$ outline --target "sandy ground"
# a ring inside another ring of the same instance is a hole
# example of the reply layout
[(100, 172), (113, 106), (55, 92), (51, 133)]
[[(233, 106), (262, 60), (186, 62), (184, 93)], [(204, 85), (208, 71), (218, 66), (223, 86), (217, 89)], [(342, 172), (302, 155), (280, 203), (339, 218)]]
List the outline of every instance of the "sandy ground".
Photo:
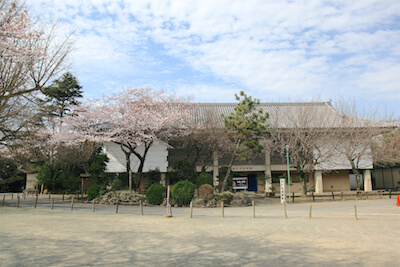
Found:
[[(139, 207), (121, 206), (117, 215), (113, 206), (97, 206), (94, 214), (90, 204), (76, 204), (72, 213), (68, 202), (57, 202), (51, 211), (49, 201), (42, 200), (35, 210), (32, 206), (32, 200), (21, 201), (21, 207), (15, 208), (16, 199), (6, 201), (6, 206), (0, 206), (0, 266), (400, 266), (400, 207), (396, 207), (396, 199), (387, 199), (313, 202), (309, 203), (293, 203), (287, 205), (287, 219), (285, 219), (282, 205), (275, 201), (256, 206), (256, 218), (252, 218), (252, 207), (225, 208), (224, 212), (225, 218), (221, 218), (221, 208), (205, 209), (197, 208), (193, 209), (193, 218), (189, 218), (189, 208), (173, 208), (173, 218), (164, 217), (165, 209), (158, 207), (144, 207), (144, 216), (140, 216)], [(312, 219), (308, 218), (310, 204), (312, 204)], [(354, 215), (354, 204), (357, 208), (358, 221)]]

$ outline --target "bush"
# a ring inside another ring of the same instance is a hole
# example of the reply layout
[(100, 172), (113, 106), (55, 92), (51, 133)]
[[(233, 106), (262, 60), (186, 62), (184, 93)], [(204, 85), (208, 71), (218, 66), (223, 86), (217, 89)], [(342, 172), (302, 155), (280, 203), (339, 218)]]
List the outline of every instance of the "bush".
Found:
[(100, 190), (100, 186), (96, 184), (94, 185), (93, 185), (89, 187), (87, 192), (88, 196), (88, 200), (92, 200), (98, 196), (100, 195), (99, 190)]
[(188, 205), (192, 199), (193, 198), (196, 187), (197, 186), (192, 183), (187, 181), (180, 181), (173, 186), (172, 191), (172, 197), (176, 204), (179, 205)]
[(159, 205), (163, 203), (165, 196), (166, 189), (163, 185), (155, 183), (154, 183), (146, 190), (145, 194), (147, 202), (153, 205)]
[(214, 189), (211, 185), (207, 184), (204, 184), (200, 186), (198, 190), (198, 196), (203, 199), (208, 200), (212, 199), (214, 196)]
[(212, 186), (213, 184), (213, 178), (211, 174), (207, 173), (201, 173), (196, 180), (196, 184), (198, 188), (199, 187), (205, 184), (208, 184)]
[(123, 187), (123, 182), (119, 179), (115, 179), (111, 185), (111, 191), (117, 191), (122, 189)]

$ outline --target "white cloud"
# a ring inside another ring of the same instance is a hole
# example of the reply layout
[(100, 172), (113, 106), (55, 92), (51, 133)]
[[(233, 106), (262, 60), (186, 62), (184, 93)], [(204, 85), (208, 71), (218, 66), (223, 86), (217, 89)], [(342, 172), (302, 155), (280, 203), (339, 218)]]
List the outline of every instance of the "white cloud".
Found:
[[(77, 50), (74, 55), (78, 72), (85, 72), (88, 78), (98, 72), (103, 74), (101, 87), (105, 84), (117, 84), (151, 78), (146, 84), (158, 85), (162, 82), (189, 90), (191, 86), (204, 92), (195, 97), (203, 99), (220, 99), (236, 90), (231, 89), (236, 86), (261, 95), (269, 94), (284, 98), (295, 95), (305, 97), (314, 94), (331, 96), (343, 92), (349, 94), (348, 87), (355, 96), (367, 93), (372, 97), (383, 97), (381, 92), (390, 93), (397, 97), (400, 90), (400, 41), (399, 18), (400, 3), (396, 0), (388, 1), (299, 1), (205, 1), (162, 1), (158, 0), (140, 1), (116, 1), (97, 0), (85, 1), (27, 0), (27, 4), (38, 12), (50, 13), (60, 17), (65, 26), (76, 28), (78, 37)], [(214, 78), (219, 83), (192, 81), (179, 75), (186, 75), (185, 68)], [(159, 74), (164, 74), (163, 80), (156, 80)], [(112, 81), (117, 77), (124, 81)]]

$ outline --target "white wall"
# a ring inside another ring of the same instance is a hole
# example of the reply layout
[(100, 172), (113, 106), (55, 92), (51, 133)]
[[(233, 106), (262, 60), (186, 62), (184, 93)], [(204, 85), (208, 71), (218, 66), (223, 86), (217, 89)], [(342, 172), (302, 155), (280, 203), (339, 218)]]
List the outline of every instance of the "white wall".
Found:
[[(144, 166), (143, 172), (148, 172), (149, 170), (153, 170), (157, 168), (162, 172), (167, 172), (168, 163), (167, 159), (168, 153), (167, 146), (163, 143), (159, 142), (155, 142), (150, 148), (147, 155)], [(104, 144), (104, 148), (105, 152), (109, 158), (109, 162), (107, 163), (106, 172), (114, 172), (112, 173), (126, 172), (126, 164), (125, 153), (121, 150), (120, 146), (114, 143), (108, 142)], [(139, 166), (139, 161), (135, 155), (131, 155), (131, 168), (133, 172), (136, 172)], [(143, 154), (144, 149), (143, 145), (136, 150), (142, 154)]]
[[(329, 152), (321, 152), (328, 156), (322, 160), (321, 163), (315, 166), (315, 170), (352, 170), (351, 165), (349, 161), (343, 152), (340, 152), (340, 148), (333, 149), (325, 148), (323, 149)], [(360, 158), (360, 161), (358, 165), (358, 169), (373, 169), (373, 163), (372, 152), (369, 147), (363, 154)], [(315, 151), (314, 154), (317, 155), (318, 151)]]

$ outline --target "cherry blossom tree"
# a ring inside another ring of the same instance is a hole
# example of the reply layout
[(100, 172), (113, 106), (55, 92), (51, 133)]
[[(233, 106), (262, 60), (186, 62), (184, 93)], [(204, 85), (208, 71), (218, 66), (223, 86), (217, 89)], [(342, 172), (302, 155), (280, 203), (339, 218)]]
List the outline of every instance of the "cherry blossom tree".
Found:
[[(173, 94), (169, 94), (163, 90), (154, 90), (150, 88), (145, 88), (141, 89), (124, 89), (120, 92), (100, 100), (94, 100), (86, 102), (81, 110), (76, 115), (69, 118), (68, 124), (75, 131), (71, 134), (68, 134), (68, 139), (75, 135), (79, 135), (81, 140), (86, 139), (99, 142), (112, 142), (120, 146), (126, 157), (126, 168), (129, 175), (129, 189), (135, 188), (139, 187), (144, 165), (148, 151), (155, 141), (167, 141), (173, 136), (180, 133), (184, 125), (184, 119), (187, 111), (190, 106), (187, 98), (179, 97)], [(132, 155), (136, 156), (139, 160), (138, 170), (133, 181), (132, 179), (131, 160)], [(140, 145), (144, 147), (143, 151), (139, 152)], [(72, 139), (77, 140), (77, 136)]]
[(60, 38), (57, 35), (57, 23), (49, 25), (41, 23), (37, 20), (32, 18), (25, 6), (18, 1), (0, 0), (0, 145), (11, 145), (15, 140), (30, 136), (29, 132), (33, 130), (37, 124), (37, 120), (40, 114), (37, 100), (42, 97), (42, 90), (47, 87), (50, 81), (66, 70), (69, 66), (67, 63), (66, 58), (72, 48), (73, 42), (70, 35), (65, 38)]

